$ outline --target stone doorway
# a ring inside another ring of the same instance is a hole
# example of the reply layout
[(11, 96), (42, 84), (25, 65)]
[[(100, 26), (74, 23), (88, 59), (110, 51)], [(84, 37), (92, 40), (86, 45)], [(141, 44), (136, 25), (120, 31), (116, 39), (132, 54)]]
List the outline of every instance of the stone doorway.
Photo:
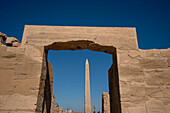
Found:
[(38, 99), (37, 103), (37, 108), (41, 108), (38, 110), (42, 109), (42, 112), (45, 112), (50, 113), (51, 107), (51, 96), (52, 92), (51, 88), (50, 88), (52, 84), (50, 84), (49, 68), (48, 59), (47, 61), (48, 51), (51, 50), (81, 50), (86, 49), (94, 51), (104, 52), (112, 55), (112, 59), (113, 63), (109, 70), (108, 71), (109, 75), (108, 80), (109, 78), (109, 85), (110, 101), (110, 105), (111, 113), (121, 113), (120, 95), (119, 86), (118, 70), (117, 61), (117, 57), (116, 48), (111, 46), (102, 46), (91, 41), (84, 40), (80, 40), (78, 41), (60, 42), (56, 42), (50, 45), (44, 47), (44, 58), (43, 67), (47, 69), (45, 69), (41, 70), (43, 71), (42, 78), (44, 75), (45, 79), (44, 80), (40, 82), (40, 87), (44, 87), (44, 90), (40, 90), (39, 93), (43, 93), (44, 91), (44, 97), (39, 96)]

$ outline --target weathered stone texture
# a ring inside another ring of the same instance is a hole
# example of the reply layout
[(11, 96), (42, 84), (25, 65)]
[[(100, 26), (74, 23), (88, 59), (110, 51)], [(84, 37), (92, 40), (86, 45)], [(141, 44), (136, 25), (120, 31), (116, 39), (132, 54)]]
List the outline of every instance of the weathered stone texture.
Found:
[(7, 111), (12, 113), (15, 112), (25, 112), (23, 113), (30, 112), (35, 112), (37, 100), (37, 97), (39, 89), (39, 85), (41, 69), (41, 63), (37, 62), (31, 57), (31, 58), (24, 55), (25, 53), (25, 49), (21, 48), (5, 47), (0, 47), (0, 77), (1, 75), (0, 84), (0, 89), (1, 87), (0, 96), (0, 112), (5, 112)]
[(145, 58), (140, 60), (140, 64), (143, 69), (153, 69), (164, 68), (168, 68), (168, 65), (167, 58), (163, 59), (164, 58), (158, 58), (160, 59), (155, 58), (149, 59), (150, 58), (147, 59)]
[(167, 61), (168, 63), (168, 67), (170, 67), (170, 56)]
[(145, 79), (146, 85), (151, 86), (164, 86), (162, 85), (170, 86), (170, 71), (168, 70), (149, 70), (145, 72)]
[(7, 39), (7, 35), (2, 33), (1, 31), (0, 34), (0, 46), (4, 46), (4, 43), (3, 42)]
[[(52, 66), (47, 61), (47, 52), (49, 49), (58, 50), (79, 50), (86, 49), (105, 52), (113, 55), (113, 64), (109, 72), (109, 87), (110, 98), (117, 101), (115, 103), (112, 101), (111, 105), (116, 106), (115, 111), (121, 109), (121, 113), (169, 113), (170, 109), (170, 49), (163, 49), (159, 50), (155, 49), (149, 50), (142, 50), (138, 49), (136, 33), (136, 28), (124, 28), (94, 27), (76, 27), (54, 26), (34, 26), (26, 25), (24, 31), (21, 47), (16, 47), (0, 46), (0, 112), (21, 113), (44, 112), (50, 109), (49, 105), (56, 101), (52, 98), (53, 72)], [(118, 103), (121, 102), (120, 107)], [(118, 98), (120, 97), (120, 102)]]
[(51, 113), (59, 113), (58, 109), (59, 107), (56, 102), (55, 97), (53, 92), (52, 96), (51, 105)]
[(105, 92), (103, 92), (102, 97), (102, 113), (110, 113), (110, 97), (109, 93)]
[(18, 47), (19, 46), (19, 42), (16, 38), (12, 37), (7, 37), (7, 38), (6, 42), (7, 46)]
[(18, 94), (14, 94), (12, 95), (4, 95), (2, 96), (1, 94), (0, 99), (1, 104), (0, 109), (6, 111), (4, 110), (15, 111), (21, 111), (19, 110), (24, 111), (35, 111), (36, 98), (38, 97), (32, 95), (26, 96)]
[[(137, 49), (137, 45), (136, 30), (135, 28), (126, 28), (100, 27), (70, 27), (64, 26), (66, 27), (60, 26), (25, 26), (24, 34), (23, 35), (22, 46), (28, 45), (45, 46), (52, 44), (54, 42), (62, 42), (83, 40), (87, 40), (95, 42), (101, 45), (114, 46), (118, 48), (133, 49)], [(41, 43), (38, 42), (41, 41)]]
[(169, 53), (170, 53), (170, 49), (166, 49), (168, 50), (128, 50), (126, 53), (121, 50), (118, 51), (119, 76), (120, 84), (120, 90), (122, 110), (123, 113), (168, 113), (169, 109), (169, 105), (170, 101), (169, 102), (170, 86), (169, 88), (170, 80), (170, 71), (169, 64), (168, 62), (170, 58)]

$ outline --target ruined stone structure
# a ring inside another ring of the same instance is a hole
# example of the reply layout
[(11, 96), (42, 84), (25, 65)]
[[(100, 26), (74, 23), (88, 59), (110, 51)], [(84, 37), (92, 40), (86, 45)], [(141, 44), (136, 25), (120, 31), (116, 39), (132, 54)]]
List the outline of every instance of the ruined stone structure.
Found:
[(109, 93), (105, 92), (103, 92), (102, 95), (102, 113), (110, 113), (110, 97)]
[(66, 111), (62, 113), (72, 113), (72, 110), (64, 110)]
[[(155, 50), (157, 49), (149, 50), (142, 50), (138, 49), (136, 30), (135, 28), (90, 27), (76, 27), (54, 26), (36, 26), (26, 25), (24, 31), (21, 45), (17, 47), (0, 46), (0, 113), (33, 113), (37, 112), (43, 113), (47, 112), (48, 113), (53, 112), (52, 106), (54, 106), (52, 95), (52, 86), (53, 78), (51, 66), (47, 59), (48, 50), (77, 50), (88, 49), (94, 51), (98, 51), (107, 53), (113, 55), (113, 63), (108, 72), (109, 74), (109, 83), (110, 105), (111, 113), (168, 113), (170, 110), (170, 49)], [(3, 45), (1, 40), (0, 39), (1, 45)]]
[(89, 66), (88, 59), (86, 59), (85, 68), (85, 96), (84, 100), (85, 98), (84, 103), (85, 101), (84, 106), (84, 113), (91, 113), (91, 101), (90, 88), (90, 79), (89, 70)]
[(8, 46), (17, 47), (19, 46), (19, 41), (14, 37), (6, 37), (8, 36), (0, 32), (0, 46), (5, 46), (4, 43), (5, 40), (6, 42), (7, 47)]
[(4, 34), (0, 32), (0, 46), (4, 46), (4, 42), (7, 38), (7, 35)]
[(16, 38), (12, 37), (8, 37), (6, 41), (7, 46), (19, 47), (17, 46), (19, 46), (19, 42)]

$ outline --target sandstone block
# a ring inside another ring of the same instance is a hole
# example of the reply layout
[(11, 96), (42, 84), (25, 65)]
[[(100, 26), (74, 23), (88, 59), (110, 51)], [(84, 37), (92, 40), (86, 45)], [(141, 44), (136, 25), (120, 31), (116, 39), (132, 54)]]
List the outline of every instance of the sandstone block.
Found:
[(4, 46), (3, 41), (5, 41), (7, 39), (7, 35), (0, 32), (0, 46)]
[(168, 61), (168, 67), (170, 67), (170, 59), (169, 57), (167, 63)]
[(148, 50), (139, 50), (140, 54), (141, 57), (144, 58), (161, 58), (170, 57), (170, 49), (152, 49)]
[(5, 95), (12, 94), (12, 90), (13, 78), (14, 74), (13, 70), (9, 70), (5, 69), (7, 70), (1, 69), (0, 70), (0, 95)]
[(7, 37), (6, 43), (8, 47), (9, 46), (18, 47), (19, 43), (19, 42), (16, 38), (12, 37)]
[(139, 68), (140, 67), (128, 66), (120, 66), (119, 69), (119, 77), (120, 81), (124, 81), (137, 82), (141, 83), (144, 82), (144, 73), (143, 69)]
[(31, 112), (35, 111), (36, 105), (37, 99), (36, 101), (36, 96), (25, 96), (17, 94), (13, 94), (15, 95), (0, 95), (0, 103), (1, 101), (0, 112), (1, 110), (4, 111), (8, 111), (6, 110), (13, 111), (18, 111), (16, 110), (20, 111), (18, 110), (23, 111), (21, 110), (26, 111), (33, 111)]
[(0, 68), (0, 74), (1, 72), (2, 71), (6, 71), (4, 70), (9, 71), (14, 70), (14, 63), (12, 63), (0, 61), (0, 65), (1, 63)]
[(5, 46), (0, 46), (0, 53), (5, 52), (7, 51), (7, 47)]
[(23, 63), (21, 64), (15, 65), (15, 73), (14, 80), (20, 80), (34, 78), (42, 76), (41, 75), (41, 64), (37, 64), (36, 62), (36, 64), (30, 63)]
[(149, 98), (148, 102), (147, 100), (146, 102), (146, 106), (148, 113), (169, 113), (168, 109), (169, 111), (169, 107), (167, 110), (166, 106), (168, 106), (164, 104), (161, 100), (157, 99)]
[(13, 47), (17, 47), (20, 46), (19, 42), (13, 42), (12, 45)]
[(25, 48), (21, 47), (16, 47), (18, 48), (14, 47), (7, 47), (7, 52), (9, 52), (19, 54), (24, 54), (25, 52)]
[(146, 74), (145, 75), (145, 79), (146, 85), (151, 86), (161, 86), (165, 85), (169, 86), (170, 84), (170, 71), (168, 70), (149, 70), (145, 72)]
[(26, 47), (25, 53), (27, 56), (34, 57), (42, 57), (43, 55), (43, 51), (44, 53), (43, 48), (39, 47), (36, 47), (29, 45), (27, 46)]
[(154, 58), (152, 57), (157, 58), (161, 58), (162, 56), (161, 55), (161, 51), (154, 49), (150, 50), (140, 50), (139, 53), (140, 51), (140, 56), (143, 58)]
[(146, 96), (154, 98), (170, 98), (170, 87), (166, 86), (168, 87), (146, 87)]
[(146, 94), (145, 87), (121, 87), (120, 90), (121, 98), (121, 102), (129, 102), (139, 104), (145, 102), (145, 96)]
[(141, 106), (131, 107), (127, 108), (128, 113), (147, 113), (145, 105)]
[(147, 69), (159, 69), (160, 67), (160, 69), (164, 68), (168, 68), (168, 66), (167, 59), (165, 58), (158, 58), (160, 59), (156, 58), (144, 58), (140, 60), (140, 64), (142, 68)]
[(123, 50), (117, 49), (117, 53), (118, 65), (120, 66), (124, 66), (124, 65), (128, 66), (132, 66), (139, 67), (139, 63), (140, 55), (138, 51), (136, 50), (130, 50), (126, 51), (128, 50)]
[[(25, 28), (23, 36), (22, 46), (29, 45), (46, 46), (51, 44), (54, 42), (65, 42), (74, 40), (90, 40), (102, 45), (116, 46), (117, 48), (132, 49), (137, 49), (136, 28), (109, 28), (98, 27), (97, 29), (94, 27), (72, 27), (64, 26), (66, 27), (54, 26), (36, 26), (26, 25)], [(41, 39), (41, 44), (40, 42)], [(48, 36), (48, 40), (47, 38)]]
[(163, 57), (165, 57), (170, 58), (170, 48), (167, 49), (161, 50), (160, 50), (162, 58)]
[(39, 77), (37, 78), (32, 79), (18, 80), (13, 80), (13, 83), (11, 89), (12, 93), (15, 94), (13, 93), (24, 95), (33, 95), (37, 97), (39, 89), (39, 84), (40, 80)]

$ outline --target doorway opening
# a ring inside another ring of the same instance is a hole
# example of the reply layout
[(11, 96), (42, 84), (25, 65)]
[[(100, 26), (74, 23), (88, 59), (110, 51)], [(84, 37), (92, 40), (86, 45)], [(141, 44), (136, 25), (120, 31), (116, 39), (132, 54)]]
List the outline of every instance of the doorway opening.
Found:
[[(94, 51), (103, 52), (107, 53), (112, 55), (112, 59), (113, 63), (108, 71), (108, 79), (110, 99), (110, 109), (111, 113), (121, 113), (120, 95), (119, 90), (119, 78), (118, 74), (117, 57), (116, 48), (112, 46), (104, 46), (94, 43), (91, 41), (84, 40), (80, 40), (80, 41), (59, 42), (56, 42), (50, 45), (46, 46), (45, 47), (44, 58), (43, 67), (47, 69), (42, 69), (42, 76), (45, 76), (44, 82), (45, 80), (45, 85), (44, 90), (43, 90), (38, 93), (43, 93), (44, 91), (44, 97), (40, 96), (39, 98), (38, 96), (39, 104), (37, 105), (42, 105), (42, 111), (47, 111), (47, 113), (50, 113), (51, 107), (51, 92), (52, 94), (50, 87), (51, 87), (50, 84), (48, 64), (47, 55), (48, 57), (49, 50), (82, 50), (86, 49)], [(40, 87), (42, 86), (43, 88), (43, 81), (40, 82)]]
[(59, 107), (63, 107), (63, 110), (66, 110), (68, 108), (74, 111), (79, 112), (83, 112), (84, 106), (84, 98), (85, 70), (85, 62), (86, 58), (88, 58), (90, 67), (90, 82), (91, 88), (90, 86), (91, 92), (91, 107), (93, 111), (93, 106), (97, 107), (96, 108), (96, 111), (102, 111), (102, 97), (101, 99), (102, 92), (109, 92), (108, 81), (108, 70), (110, 67), (112, 63), (112, 56), (103, 52), (99, 52), (91, 51), (86, 49), (84, 50), (75, 50), (77, 51), (63, 50), (57, 51), (53, 50), (49, 50), (48, 53), (48, 60), (51, 64), (53, 67), (54, 72), (53, 75), (53, 90), (55, 97), (55, 99), (59, 105)]

